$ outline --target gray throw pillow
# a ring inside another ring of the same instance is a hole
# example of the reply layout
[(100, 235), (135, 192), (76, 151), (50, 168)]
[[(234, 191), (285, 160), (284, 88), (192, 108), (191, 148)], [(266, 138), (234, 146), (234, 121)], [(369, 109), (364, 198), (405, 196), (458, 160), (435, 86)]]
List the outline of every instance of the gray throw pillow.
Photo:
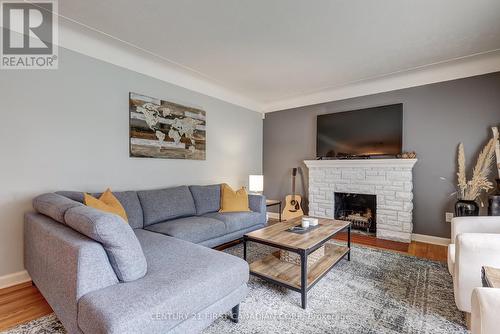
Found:
[(68, 210), (65, 215), (66, 224), (75, 230), (100, 243), (101, 243), (107, 254), (110, 262), (119, 280), (123, 282), (128, 282), (136, 280), (144, 276), (147, 271), (147, 263), (141, 246), (135, 234), (130, 226), (119, 216), (112, 214), (103, 212), (87, 206), (79, 206)]

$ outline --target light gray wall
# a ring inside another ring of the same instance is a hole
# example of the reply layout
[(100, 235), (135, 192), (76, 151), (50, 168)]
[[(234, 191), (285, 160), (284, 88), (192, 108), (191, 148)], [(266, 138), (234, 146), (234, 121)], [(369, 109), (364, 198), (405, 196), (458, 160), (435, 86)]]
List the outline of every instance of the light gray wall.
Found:
[[(403, 144), (404, 150), (417, 152), (419, 160), (414, 169), (414, 233), (443, 237), (450, 237), (450, 225), (444, 221), (444, 211), (453, 211), (454, 200), (448, 197), (453, 190), (451, 186), (440, 180), (441, 175), (455, 182), (456, 165), (455, 161), (457, 144), (462, 141), (464, 143), (469, 166), (475, 163), (478, 151), (491, 135), (490, 127), (500, 123), (500, 72), (491, 74), (373, 95), (270, 113), (266, 114), (264, 122), (264, 157), (265, 195), (271, 198), (282, 198), (290, 192), (290, 168), (297, 166), (301, 166), (307, 179), (307, 169), (301, 161), (315, 158), (316, 132), (316, 115), (397, 103), (404, 103), (404, 125)], [(298, 183), (299, 190), (308, 187), (306, 179), (303, 185)]]
[[(23, 213), (31, 208), (31, 199), (40, 193), (64, 189), (75, 189), (85, 191), (95, 191), (102, 190), (109, 186), (116, 190), (155, 188), (186, 184), (206, 184), (214, 182), (226, 182), (234, 186), (247, 185), (248, 174), (258, 174), (262, 172), (262, 114), (239, 107), (100, 61), (60, 48), (59, 70), (0, 71), (0, 150), (1, 154), (0, 193), (0, 276), (23, 270), (22, 236), (23, 226)], [(128, 95), (130, 91), (202, 108), (207, 112), (207, 161), (129, 158), (128, 137)]]

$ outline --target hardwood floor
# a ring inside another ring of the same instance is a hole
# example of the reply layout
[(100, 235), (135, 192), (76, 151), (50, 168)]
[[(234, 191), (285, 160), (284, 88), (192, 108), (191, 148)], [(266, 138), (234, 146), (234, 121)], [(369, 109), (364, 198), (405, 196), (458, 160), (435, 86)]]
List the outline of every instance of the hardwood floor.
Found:
[[(0, 290), (0, 331), (13, 327), (17, 325), (43, 316), (51, 313), (53, 311), (35, 286), (28, 282), (12, 287)], [(447, 250), (445, 246), (434, 245), (420, 242), (413, 242), (410, 244), (378, 239), (376, 237), (352, 233), (352, 242), (370, 247), (380, 248), (424, 258), (437, 261), (446, 261), (447, 255)], [(216, 248), (220, 250), (234, 245), (235, 242)], [(337, 236), (341, 240), (346, 240), (346, 234)]]
[[(378, 239), (376, 237), (362, 234), (352, 233), (352, 242), (355, 243), (367, 246), (399, 252), (418, 257), (424, 258), (436, 261), (446, 262), (447, 258), (447, 247), (439, 245), (413, 241), (409, 244), (400, 242)], [(347, 240), (347, 233), (337, 235), (336, 239), (343, 240)]]
[(0, 331), (13, 327), (17, 325), (52, 313), (52, 309), (48, 304), (35, 286), (33, 286), (31, 282), (27, 282), (18, 285), (0, 290)]

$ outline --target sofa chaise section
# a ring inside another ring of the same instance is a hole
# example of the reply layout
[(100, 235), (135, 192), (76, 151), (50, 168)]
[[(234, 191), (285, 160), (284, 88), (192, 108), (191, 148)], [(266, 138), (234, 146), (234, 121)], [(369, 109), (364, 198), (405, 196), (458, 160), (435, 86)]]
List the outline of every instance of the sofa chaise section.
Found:
[[(98, 291), (91, 292), (82, 297), (78, 303), (79, 327), (86, 333), (162, 333), (169, 331), (183, 333), (196, 332), (210, 324), (210, 318), (198, 315), (215, 304), (219, 311), (229, 310), (240, 302), (247, 294), (248, 268), (247, 263), (236, 257), (174, 238), (143, 230), (135, 230), (136, 234), (143, 248), (148, 264), (148, 273), (144, 278), (129, 283), (113, 285)], [(189, 322), (190, 331), (185, 327), (184, 322)]]

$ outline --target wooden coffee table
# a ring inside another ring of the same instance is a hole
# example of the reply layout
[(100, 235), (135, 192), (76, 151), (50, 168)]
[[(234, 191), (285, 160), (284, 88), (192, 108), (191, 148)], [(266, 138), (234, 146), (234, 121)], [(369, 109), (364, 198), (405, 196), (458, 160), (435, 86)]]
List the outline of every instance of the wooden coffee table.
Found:
[[(246, 234), (243, 239), (244, 245), (244, 259), (247, 260), (247, 242), (254, 242), (270, 246), (293, 253), (299, 254), (301, 265), (280, 259), (279, 252), (271, 254), (250, 264), (250, 274), (265, 280), (301, 293), (302, 308), (305, 309), (307, 304), (307, 292), (329, 271), (343, 258), (347, 255), (347, 260), (350, 261), (351, 233), (351, 222), (323, 218), (319, 218), (319, 226), (303, 234), (298, 234), (287, 230), (291, 227), (301, 224), (301, 217), (284, 222), (275, 224)], [(347, 245), (328, 244), (324, 251), (324, 255), (315, 261), (312, 265), (308, 266), (308, 256), (322, 247), (336, 234), (347, 229), (348, 238)]]

